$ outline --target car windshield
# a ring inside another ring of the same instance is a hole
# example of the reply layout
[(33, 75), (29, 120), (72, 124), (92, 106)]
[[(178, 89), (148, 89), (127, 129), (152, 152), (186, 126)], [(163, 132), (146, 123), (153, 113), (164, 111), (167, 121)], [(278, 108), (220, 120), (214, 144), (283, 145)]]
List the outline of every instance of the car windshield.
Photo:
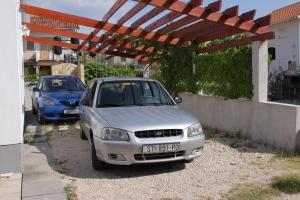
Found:
[(84, 90), (84, 86), (80, 79), (73, 77), (54, 77), (52, 78), (45, 78), (43, 83), (42, 86), (42, 91), (45, 92), (54, 92), (71, 91), (82, 91)]
[(151, 106), (170, 105), (174, 105), (174, 103), (170, 97), (167, 93), (158, 83), (151, 81), (120, 81), (118, 82), (106, 82), (101, 84), (98, 94), (97, 103), (97, 108), (106, 107), (111, 107), (132, 106)]

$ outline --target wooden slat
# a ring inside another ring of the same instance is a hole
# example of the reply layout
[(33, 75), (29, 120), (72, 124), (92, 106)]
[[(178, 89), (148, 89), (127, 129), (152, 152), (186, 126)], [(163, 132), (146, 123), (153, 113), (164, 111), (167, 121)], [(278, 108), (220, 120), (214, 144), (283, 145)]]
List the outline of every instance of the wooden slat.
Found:
[(181, 14), (179, 13), (171, 12), (154, 22), (145, 27), (145, 30), (150, 32), (151, 31), (155, 30), (155, 29), (164, 25), (171, 21), (172, 21), (181, 16)]
[(136, 5), (122, 17), (117, 21), (117, 24), (120, 25), (124, 24), (126, 22), (135, 15), (147, 6), (148, 5), (141, 3), (139, 3)]
[(126, 0), (117, 0), (117, 1), (105, 15), (103, 16), (102, 21), (107, 22), (113, 15), (114, 14), (128, 1)]
[(198, 49), (198, 53), (204, 53), (211, 52), (224, 49), (230, 48), (238, 46), (246, 45), (251, 43), (255, 41), (262, 41), (276, 38), (274, 32), (268, 32), (266, 33), (249, 37), (224, 43), (225, 44), (219, 44), (208, 47)]
[[(126, 2), (128, 0), (117, 0), (117, 1), (112, 7), (104, 16), (102, 19), (103, 22), (107, 22), (113, 14), (119, 10)], [(96, 29), (92, 31), (89, 36), (87, 40), (84, 40), (78, 48), (79, 51), (84, 45), (88, 43), (88, 41), (92, 39), (94, 37), (100, 32), (101, 28), (94, 28)]]
[[(218, 27), (219, 31), (217, 31), (217, 35), (212, 33), (212, 32), (207, 33), (203, 33), (207, 35), (205, 38), (201, 32), (198, 32), (194, 33), (191, 35), (187, 35), (184, 37), (188, 40), (192, 40), (196, 43), (199, 43), (204, 42), (209, 40), (213, 40), (218, 38), (222, 38), (232, 35), (242, 33), (243, 31), (239, 29), (236, 29), (233, 27), (226, 26), (226, 31), (224, 32), (224, 26), (226, 25), (221, 26), (217, 26), (217, 23), (215, 27), (211, 27), (210, 30), (214, 30)], [(253, 20), (256, 14), (256, 10), (253, 10), (249, 11), (240, 15), (239, 18), (243, 20)], [(225, 33), (223, 34), (225, 35), (220, 35), (220, 33)], [(210, 24), (215, 24), (212, 22), (210, 22)], [(230, 31), (227, 30), (230, 29)], [(209, 23), (208, 21), (207, 23)]]
[[(176, 30), (184, 26), (199, 20), (199, 18), (191, 16), (187, 16), (183, 18), (166, 26), (162, 28), (157, 31), (158, 33), (164, 35), (174, 30)], [(221, 8), (221, 1), (217, 1), (212, 3), (211, 3), (205, 8), (210, 12), (207, 12), (207, 16), (209, 13), (213, 13), (219, 11)]]
[[(125, 36), (128, 35), (138, 38), (143, 38), (149, 40), (154, 40), (160, 42), (165, 42), (168, 37), (167, 35), (160, 35), (156, 33), (152, 32), (145, 32), (145, 31), (141, 29), (137, 29), (132, 31), (132, 28), (109, 23), (110, 22), (104, 22), (72, 15), (59, 12), (36, 7), (27, 5), (25, 4), (21, 4), (21, 8), (26, 11), (26, 13), (44, 17), (49, 18), (60, 20), (73, 23), (78, 25), (89, 26), (87, 27), (97, 28), (101, 27), (104, 30), (109, 31), (113, 31), (120, 34)], [(177, 42), (176, 41), (180, 38), (175, 38), (169, 43), (172, 44), (177, 44)]]
[[(71, 44), (71, 43), (55, 41), (55, 40), (47, 38), (43, 38), (32, 36), (25, 36), (25, 40), (36, 43), (48, 44), (48, 45), (65, 47), (68, 48), (73, 49), (77, 49), (79, 45), (77, 44)], [(137, 56), (135, 55), (113, 51), (106, 50), (102, 52), (102, 54), (106, 54), (111, 55), (125, 57), (131, 58), (135, 58)], [(94, 53), (96, 52), (96, 48), (93, 48), (89, 51)], [(89, 46), (84, 46), (82, 50), (87, 51), (88, 47)]]
[[(184, 37), (187, 41), (188, 39), (186, 38), (188, 34), (191, 37), (196, 34), (198, 34), (204, 31), (210, 27), (213, 26), (220, 26), (221, 28), (221, 25), (217, 24), (214, 22), (203, 20), (201, 21), (196, 23), (180, 29), (172, 34), (173, 37)], [(232, 17), (239, 15), (238, 14), (239, 8), (238, 6), (234, 6), (234, 7), (229, 8), (222, 12), (227, 15), (225, 16)]]
[[(132, 17), (146, 7), (147, 5), (142, 3), (138, 3), (122, 17), (117, 21), (118, 26), (119, 25), (123, 25), (126, 22)], [(101, 43), (109, 38), (113, 33), (114, 32), (110, 31), (102, 35), (101, 38), (96, 44)], [(101, 44), (97, 51), (100, 51), (108, 46), (107, 44)]]
[(132, 23), (131, 27), (134, 29), (136, 29), (143, 24), (154, 17), (163, 12), (165, 9), (159, 7), (155, 7), (157, 8), (154, 8), (143, 16), (133, 23)]
[(147, 4), (164, 8), (172, 11), (177, 12), (202, 19), (224, 24), (230, 26), (238, 28), (244, 31), (251, 32), (258, 34), (264, 33), (268, 30), (264, 29), (260, 29), (262, 26), (252, 21), (241, 21), (241, 19), (237, 17), (231, 17), (224, 21), (222, 19), (224, 18), (224, 14), (222, 13), (217, 12), (207, 15), (208, 10), (204, 8), (200, 7), (196, 7), (190, 11), (188, 12), (184, 12), (184, 10), (187, 5), (188, 4), (180, 1), (176, 1), (170, 6), (164, 6), (164, 2), (167, 0), (134, 0), (134, 1), (147, 3)]
[[(84, 40), (88, 38), (89, 36), (88, 34), (84, 34), (71, 31), (66, 31), (68, 30), (50, 28), (45, 26), (42, 26), (37, 24), (27, 23), (22, 23), (31, 31), (36, 32), (43, 33), (55, 36), (59, 36), (71, 38), (76, 38), (82, 40)], [(111, 43), (115, 43), (116, 41), (117, 40), (111, 39), (108, 41), (107, 42), (107, 46), (111, 45), (109, 44)], [(97, 36), (91, 39), (93, 40), (90, 40), (94, 43), (98, 41), (100, 37), (97, 37)], [(127, 47), (128, 45), (123, 48), (127, 49), (132, 49), (131, 46), (128, 48)], [(102, 52), (100, 51), (97, 48), (96, 53)], [(122, 42), (129, 43), (128, 41), (124, 41)], [(119, 41), (117, 42), (121, 43), (121, 41)]]

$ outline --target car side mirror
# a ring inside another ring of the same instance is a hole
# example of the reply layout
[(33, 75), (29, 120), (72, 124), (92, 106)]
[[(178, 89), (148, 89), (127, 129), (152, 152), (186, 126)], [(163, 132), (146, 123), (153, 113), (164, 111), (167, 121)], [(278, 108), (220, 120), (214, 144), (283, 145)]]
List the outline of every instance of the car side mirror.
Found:
[(40, 91), (39, 88), (35, 87), (31, 90), (34, 92), (39, 92)]
[(178, 104), (182, 103), (182, 97), (178, 96), (177, 96), (175, 98), (174, 96), (174, 101)]

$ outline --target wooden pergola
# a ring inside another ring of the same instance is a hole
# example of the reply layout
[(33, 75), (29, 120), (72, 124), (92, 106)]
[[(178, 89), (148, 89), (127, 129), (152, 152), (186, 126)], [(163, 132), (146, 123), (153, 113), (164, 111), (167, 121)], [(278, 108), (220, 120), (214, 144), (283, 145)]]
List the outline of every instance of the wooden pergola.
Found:
[[(116, 24), (110, 23), (109, 20), (128, 0), (117, 0), (114, 4), (101, 20), (97, 20), (37, 7), (25, 4), (21, 4), (22, 11), (28, 14), (59, 20), (76, 24), (81, 26), (85, 26), (94, 29), (91, 33), (87, 34), (52, 28), (31, 23), (22, 22), (28, 29), (34, 32), (44, 33), (56, 36), (60, 36), (79, 39), (80, 44), (74, 44), (58, 41), (52, 39), (33, 36), (25, 36), (25, 40), (37, 43), (41, 43), (69, 48), (75, 50), (126, 57), (142, 61), (147, 61), (149, 53), (159, 51), (155, 47), (143, 45), (135, 46), (127, 37), (138, 38), (159, 42), (165, 45), (179, 45), (185, 47), (192, 44), (199, 44), (243, 33), (248, 33), (246, 38), (234, 40), (221, 44), (214, 45), (204, 48), (199, 48), (197, 52), (202, 53), (214, 51), (252, 43), (255, 41), (262, 41), (275, 38), (274, 33), (267, 30), (270, 23), (270, 15), (253, 20), (255, 19), (256, 9), (239, 15), (239, 7), (235, 6), (221, 11), (222, 0), (219, 0), (204, 7), (203, 0), (191, 0), (187, 3), (176, 0), (131, 0), (137, 2), (136, 5), (119, 18)], [(167, 14), (146, 26), (142, 28), (144, 24), (164, 11), (169, 11)], [(139, 18), (134, 16), (148, 6), (154, 7), (152, 9)], [(129, 26), (123, 25), (130, 20), (134, 22)]]

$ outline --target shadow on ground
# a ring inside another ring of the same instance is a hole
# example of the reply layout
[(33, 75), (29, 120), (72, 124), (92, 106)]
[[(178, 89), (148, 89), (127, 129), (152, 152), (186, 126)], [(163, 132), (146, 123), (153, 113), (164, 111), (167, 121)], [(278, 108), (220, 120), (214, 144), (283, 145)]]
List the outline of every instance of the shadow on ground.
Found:
[(214, 141), (230, 147), (233, 148), (242, 153), (269, 153), (280, 152), (279, 150), (274, 147), (267, 145), (260, 141), (255, 141), (250, 138), (250, 137), (242, 135), (240, 132), (231, 132), (231, 133), (221, 130), (214, 129), (210, 128), (204, 128), (204, 132), (206, 137), (206, 140), (210, 141)]

